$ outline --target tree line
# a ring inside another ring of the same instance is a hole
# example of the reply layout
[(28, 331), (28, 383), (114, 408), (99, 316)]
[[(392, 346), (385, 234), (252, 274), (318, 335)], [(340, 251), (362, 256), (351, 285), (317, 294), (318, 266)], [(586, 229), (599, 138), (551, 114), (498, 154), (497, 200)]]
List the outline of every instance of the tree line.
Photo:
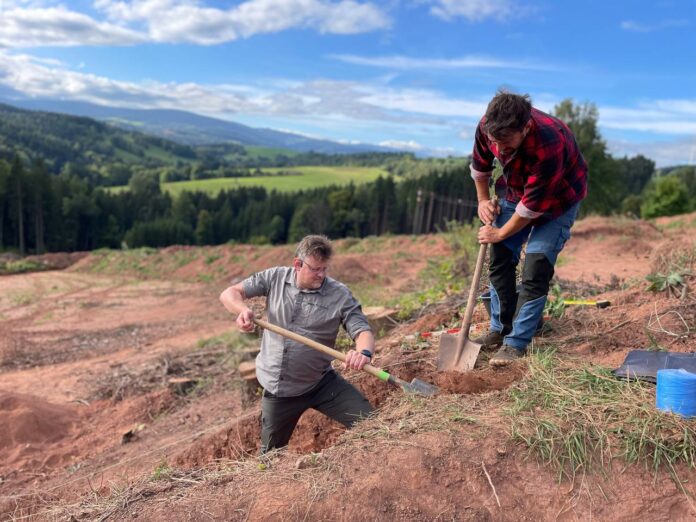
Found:
[(219, 244), (232, 241), (262, 244), (292, 242), (311, 232), (337, 237), (410, 233), (418, 189), (441, 194), (460, 194), (463, 199), (475, 199), (475, 191), (469, 177), (468, 161), (463, 160), (435, 166), (424, 176), (397, 181), (391, 176), (378, 178), (375, 182), (360, 185), (332, 186), (291, 193), (270, 192), (261, 187), (238, 188), (220, 192), (215, 197), (202, 192), (184, 192), (175, 198), (162, 191), (159, 178), (152, 173), (142, 172), (132, 176), (127, 192), (111, 193), (67, 172), (52, 176), (40, 158), (26, 165), (18, 155), (10, 162), (0, 160), (0, 249), (15, 248), (21, 253), (32, 252), (90, 250), (104, 247), (111, 248), (148, 246), (159, 247), (174, 244)]

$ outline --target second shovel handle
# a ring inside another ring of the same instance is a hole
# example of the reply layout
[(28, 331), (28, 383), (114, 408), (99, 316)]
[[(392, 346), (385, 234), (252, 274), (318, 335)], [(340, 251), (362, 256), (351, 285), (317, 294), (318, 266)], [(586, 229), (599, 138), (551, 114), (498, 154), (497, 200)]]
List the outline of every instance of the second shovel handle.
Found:
[[(254, 318), (254, 323), (263, 328), (298, 342), (339, 360), (345, 363), (345, 354), (313, 340), (281, 327), (260, 319)], [(362, 369), (366, 372), (384, 381), (388, 380), (390, 376), (388, 372), (367, 363)]]

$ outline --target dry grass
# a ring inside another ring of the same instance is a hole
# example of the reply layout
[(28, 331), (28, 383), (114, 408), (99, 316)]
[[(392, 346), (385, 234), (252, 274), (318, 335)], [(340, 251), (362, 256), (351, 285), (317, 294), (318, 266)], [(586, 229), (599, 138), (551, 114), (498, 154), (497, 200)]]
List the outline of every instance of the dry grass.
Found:
[(676, 465), (683, 464), (691, 468), (696, 465), (696, 424), (674, 415), (662, 413), (655, 406), (655, 387), (641, 382), (629, 382), (618, 380), (606, 368), (588, 365), (577, 367), (559, 359), (550, 351), (532, 356), (529, 362), (529, 376), (510, 391), (512, 404), (508, 410), (512, 420), (512, 437), (526, 444), (531, 452), (556, 469), (560, 478), (572, 479), (579, 473), (592, 470), (606, 471), (610, 468), (613, 460), (618, 458), (630, 463), (642, 463), (655, 471), (666, 469), (676, 478)]

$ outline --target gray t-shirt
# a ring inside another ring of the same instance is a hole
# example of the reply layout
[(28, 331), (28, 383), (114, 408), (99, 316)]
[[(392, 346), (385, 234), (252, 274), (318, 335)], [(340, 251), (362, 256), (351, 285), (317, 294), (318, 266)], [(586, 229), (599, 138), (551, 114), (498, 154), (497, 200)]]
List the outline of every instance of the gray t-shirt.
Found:
[[(269, 322), (333, 348), (341, 324), (353, 339), (361, 332), (371, 329), (360, 305), (346, 286), (328, 276), (318, 290), (301, 290), (297, 287), (294, 267), (274, 267), (253, 275), (242, 281), (246, 298), (266, 296), (267, 317)], [(259, 355), (256, 360), (256, 374), (259, 382), (265, 390), (279, 397), (294, 397), (310, 391), (331, 368), (332, 357), (270, 331), (264, 331)]]

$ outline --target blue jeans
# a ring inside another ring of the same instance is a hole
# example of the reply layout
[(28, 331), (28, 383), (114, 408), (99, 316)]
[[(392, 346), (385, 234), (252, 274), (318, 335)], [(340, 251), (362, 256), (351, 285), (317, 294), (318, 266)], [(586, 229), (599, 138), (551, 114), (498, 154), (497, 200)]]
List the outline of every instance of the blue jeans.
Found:
[[(505, 335), (504, 344), (524, 352), (531, 341), (542, 316), (555, 264), (559, 254), (570, 237), (570, 230), (575, 221), (580, 204), (577, 203), (562, 215), (555, 219), (538, 226), (528, 226), (502, 242), (491, 245), (490, 286), (491, 298), (491, 330)], [(515, 211), (516, 204), (503, 200), (500, 205), (502, 211), (497, 217), (494, 225), (499, 228), (509, 221)], [(518, 296), (516, 280), (516, 270), (520, 259), (521, 249), (527, 243), (524, 267), (522, 271), (521, 287)]]

